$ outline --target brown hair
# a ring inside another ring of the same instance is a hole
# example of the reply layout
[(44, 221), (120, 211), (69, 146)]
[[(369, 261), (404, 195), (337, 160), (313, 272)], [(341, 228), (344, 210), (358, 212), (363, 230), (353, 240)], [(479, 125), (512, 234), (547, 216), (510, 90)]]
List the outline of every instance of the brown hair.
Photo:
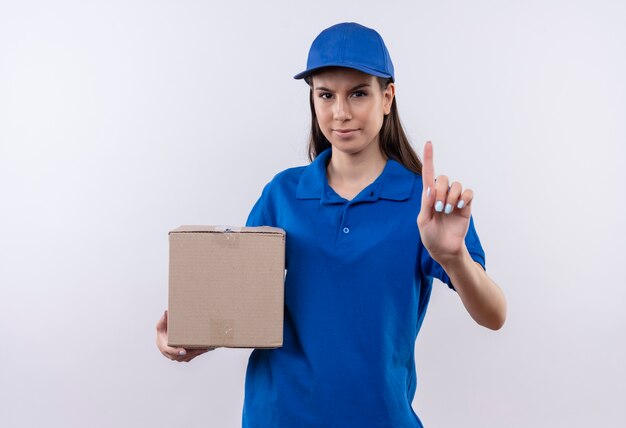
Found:
[[(420, 175), (422, 172), (422, 163), (410, 144), (402, 125), (400, 121), (395, 97), (394, 97), (389, 114), (384, 116), (383, 123), (379, 135), (380, 151), (389, 158), (394, 160), (400, 163), (408, 169)], [(314, 107), (312, 83), (310, 76), (305, 79), (311, 88), (309, 100), (311, 113), (311, 130), (308, 148), (308, 157), (311, 162), (323, 151), (332, 146), (323, 134), (319, 126)], [(391, 81), (391, 78), (383, 78), (377, 77), (381, 90), (385, 90)]]

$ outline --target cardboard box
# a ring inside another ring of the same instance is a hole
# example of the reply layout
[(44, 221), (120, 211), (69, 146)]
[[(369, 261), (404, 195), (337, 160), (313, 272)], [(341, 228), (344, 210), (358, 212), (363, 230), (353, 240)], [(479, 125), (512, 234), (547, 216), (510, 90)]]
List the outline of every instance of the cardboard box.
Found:
[(182, 226), (169, 232), (170, 251), (168, 319), (168, 342), (170, 346), (190, 348), (217, 347), (248, 348), (276, 348), (283, 345), (285, 231), (279, 228), (267, 227)]

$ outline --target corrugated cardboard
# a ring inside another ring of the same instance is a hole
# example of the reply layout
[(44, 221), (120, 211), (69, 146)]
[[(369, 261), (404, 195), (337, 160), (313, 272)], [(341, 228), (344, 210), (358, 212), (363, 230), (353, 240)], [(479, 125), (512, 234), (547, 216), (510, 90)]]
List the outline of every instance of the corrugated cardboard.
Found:
[(266, 226), (233, 228), (216, 226), (182, 226), (169, 232), (170, 250), (168, 328), (168, 342), (170, 346), (190, 348), (217, 347), (250, 348), (274, 348), (282, 346), (283, 338), (285, 230)]

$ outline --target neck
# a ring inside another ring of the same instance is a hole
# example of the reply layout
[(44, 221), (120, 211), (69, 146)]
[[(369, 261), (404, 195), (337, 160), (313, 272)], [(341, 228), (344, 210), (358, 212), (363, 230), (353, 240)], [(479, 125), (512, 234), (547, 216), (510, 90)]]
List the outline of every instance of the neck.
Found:
[(386, 164), (387, 159), (380, 150), (377, 144), (371, 144), (368, 148), (357, 153), (347, 153), (333, 148), (331, 159), (327, 167), (327, 172), (329, 183), (339, 183), (351, 185), (364, 184), (368, 184), (374, 181), (382, 172)]

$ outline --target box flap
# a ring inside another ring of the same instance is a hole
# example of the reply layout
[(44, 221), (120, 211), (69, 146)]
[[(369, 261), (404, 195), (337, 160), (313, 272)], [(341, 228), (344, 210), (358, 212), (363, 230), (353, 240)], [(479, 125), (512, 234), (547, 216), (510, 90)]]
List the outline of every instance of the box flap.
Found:
[(243, 227), (223, 225), (183, 225), (171, 231), (168, 234), (177, 233), (264, 233), (285, 235), (286, 232), (281, 228), (267, 226), (247, 227), (243, 226)]

